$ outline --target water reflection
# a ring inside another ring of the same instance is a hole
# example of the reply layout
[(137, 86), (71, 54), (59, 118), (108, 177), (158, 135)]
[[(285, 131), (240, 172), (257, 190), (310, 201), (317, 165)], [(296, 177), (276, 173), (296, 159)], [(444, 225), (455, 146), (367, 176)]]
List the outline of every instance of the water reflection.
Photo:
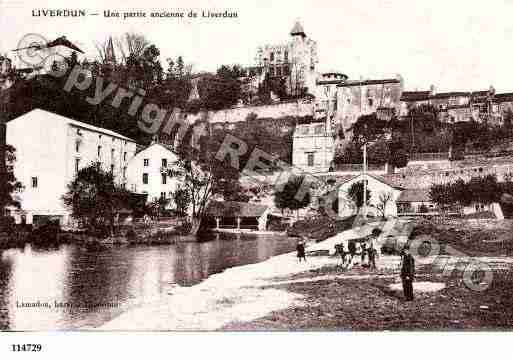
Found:
[[(283, 236), (242, 234), (234, 235), (220, 234), (218, 239), (207, 241), (180, 244), (173, 246), (141, 247), (118, 247), (101, 250), (91, 250), (69, 245), (50, 250), (39, 250), (28, 246), (24, 249), (5, 250), (1, 253), (0, 270), (0, 329), (27, 330), (73, 329), (98, 326), (131, 307), (157, 300), (171, 293), (173, 285), (188, 286), (195, 285), (213, 274), (234, 266), (260, 262), (272, 256), (291, 251), (295, 246), (295, 240)], [(19, 306), (23, 303), (50, 303), (51, 307), (26, 308)], [(98, 309), (97, 305), (109, 306)]]

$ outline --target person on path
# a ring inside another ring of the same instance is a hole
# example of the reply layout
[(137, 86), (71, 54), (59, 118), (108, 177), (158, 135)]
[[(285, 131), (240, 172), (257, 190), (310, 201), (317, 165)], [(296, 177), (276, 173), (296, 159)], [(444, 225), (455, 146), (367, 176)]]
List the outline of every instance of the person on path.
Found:
[(409, 247), (405, 246), (403, 249), (402, 257), (401, 276), (404, 294), (406, 301), (413, 301), (414, 297), (413, 292), (413, 283), (415, 272), (415, 262), (413, 257), (409, 251)]
[(363, 266), (364, 264), (367, 252), (366, 243), (364, 242), (362, 243), (361, 244), (361, 260), (360, 265)]
[(336, 244), (335, 247), (336, 255), (339, 255), (341, 259), (342, 263), (342, 265), (344, 265), (346, 261), (346, 253), (343, 242), (339, 244)]
[(377, 269), (376, 268), (376, 262), (375, 262), (377, 254), (377, 250), (374, 247), (374, 245), (371, 241), (369, 248), (368, 247), (368, 252), (369, 268), (373, 270)]
[(349, 253), (348, 266), (352, 266), (353, 265), (353, 261), (356, 254), (356, 243), (354, 240), (350, 240), (348, 243), (348, 249)]
[(306, 262), (306, 258), (305, 245), (304, 240), (300, 240), (297, 245), (296, 247), (298, 260), (300, 263), (302, 259)]

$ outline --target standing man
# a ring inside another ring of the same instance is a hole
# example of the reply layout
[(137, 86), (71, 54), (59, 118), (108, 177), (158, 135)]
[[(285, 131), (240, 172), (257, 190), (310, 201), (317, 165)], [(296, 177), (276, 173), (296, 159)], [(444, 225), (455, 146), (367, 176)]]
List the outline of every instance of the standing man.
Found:
[(348, 263), (348, 267), (352, 267), (354, 258), (356, 254), (356, 242), (353, 240), (349, 240), (348, 244), (349, 258)]
[(414, 259), (409, 250), (408, 244), (403, 249), (402, 259), (401, 276), (404, 294), (406, 301), (413, 301), (414, 298), (413, 293), (413, 281), (415, 273), (415, 263)]
[(298, 261), (301, 262), (302, 258), (306, 263), (305, 243), (304, 240), (301, 239), (298, 243), (296, 248), (297, 252)]
[(368, 252), (369, 268), (373, 270), (377, 269), (376, 268), (376, 262), (375, 262), (377, 254), (377, 250), (374, 247), (374, 245), (372, 241), (368, 249)]

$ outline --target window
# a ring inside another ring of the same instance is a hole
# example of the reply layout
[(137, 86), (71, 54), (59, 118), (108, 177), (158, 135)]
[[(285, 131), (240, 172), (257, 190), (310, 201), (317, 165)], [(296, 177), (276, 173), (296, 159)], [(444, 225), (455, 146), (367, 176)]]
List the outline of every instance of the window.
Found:
[(124, 152), (123, 155), (123, 161), (126, 161), (127, 159), (127, 152)]
[(143, 173), (142, 179), (143, 183), (144, 184), (148, 184), (148, 173)]
[(162, 161), (162, 167), (165, 168), (167, 167), (167, 159), (162, 159), (161, 163)]
[(36, 177), (32, 177), (31, 181), (32, 183), (32, 188), (37, 188), (38, 186), (38, 178)]
[(75, 158), (75, 173), (77, 174), (79, 170), (80, 160), (78, 157), (76, 160)]
[(114, 161), (115, 155), (115, 149), (111, 149), (111, 157), (112, 161)]
[(101, 154), (102, 146), (98, 146), (97, 149), (97, 153), (98, 157), (101, 157)]
[(127, 171), (127, 167), (125, 167), (127, 166), (123, 167), (123, 179), (126, 179)]
[(144, 159), (143, 161), (143, 165), (146, 167), (149, 166), (149, 159)]
[(167, 174), (163, 174), (165, 173), (161, 174), (162, 180), (162, 184), (167, 184)]
[(307, 166), (311, 167), (314, 166), (314, 153), (307, 153)]
[(166, 193), (165, 192), (161, 192), (160, 194), (160, 198), (163, 199), (167, 198), (166, 197)]
[(80, 146), (81, 142), (82, 141), (79, 140), (75, 141), (75, 149), (77, 153), (80, 152)]
[(288, 76), (290, 74), (289, 69), (289, 67), (285, 65), (283, 68), (283, 74), (284, 76)]
[(275, 74), (274, 67), (270, 67), (269, 70), (269, 76), (273, 77)]
[(270, 55), (270, 61), (274, 61), (275, 55), (274, 57), (274, 52), (271, 52)]
[(112, 164), (110, 170), (112, 175), (114, 172), (115, 166), (116, 165)]
[(374, 103), (373, 98), (368, 98), (368, 104), (371, 108), (372, 107)]
[(287, 62), (288, 62), (288, 51), (285, 51), (284, 54), (284, 61)]

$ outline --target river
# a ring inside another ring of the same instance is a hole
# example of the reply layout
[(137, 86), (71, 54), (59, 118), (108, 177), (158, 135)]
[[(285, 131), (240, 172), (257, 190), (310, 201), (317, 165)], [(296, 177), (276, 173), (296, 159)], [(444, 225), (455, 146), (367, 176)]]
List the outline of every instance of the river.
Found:
[(282, 235), (260, 234), (210, 234), (213, 239), (208, 241), (181, 243), (176, 245), (115, 247), (94, 250), (72, 245), (64, 245), (54, 249), (39, 249), (29, 245), (22, 249), (9, 249), (1, 252), (0, 271), (0, 330), (52, 330), (94, 328), (104, 324), (125, 311), (169, 296), (176, 286), (192, 286), (199, 283), (210, 275), (231, 267), (260, 262), (274, 256), (295, 250), (296, 240)]

